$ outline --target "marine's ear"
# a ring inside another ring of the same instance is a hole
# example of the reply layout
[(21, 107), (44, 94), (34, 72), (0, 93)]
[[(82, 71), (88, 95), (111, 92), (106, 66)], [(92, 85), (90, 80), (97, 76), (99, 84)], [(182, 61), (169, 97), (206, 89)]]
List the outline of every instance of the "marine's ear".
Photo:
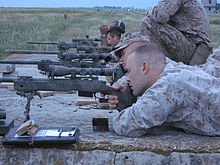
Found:
[(147, 74), (149, 70), (149, 65), (150, 65), (148, 61), (143, 61), (141, 66), (141, 70), (143, 74)]
[(116, 40), (120, 40), (119, 35), (118, 37), (115, 33), (113, 37), (115, 41)]

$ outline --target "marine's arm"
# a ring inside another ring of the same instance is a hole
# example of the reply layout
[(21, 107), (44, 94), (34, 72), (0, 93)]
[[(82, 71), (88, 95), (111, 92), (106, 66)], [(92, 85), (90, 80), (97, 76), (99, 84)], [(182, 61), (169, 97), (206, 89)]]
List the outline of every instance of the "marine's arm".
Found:
[(149, 10), (146, 17), (148, 17), (154, 21), (156, 22), (163, 23), (167, 23), (172, 15), (174, 15), (179, 9), (182, 4), (182, 1), (184, 0), (161, 0), (158, 5), (153, 8), (154, 9)]
[(108, 45), (107, 40), (107, 36), (108, 26), (106, 25), (101, 25), (99, 28), (101, 35), (101, 46), (107, 46)]
[(138, 101), (130, 107), (126, 109), (121, 112), (114, 118), (113, 119), (113, 129), (117, 134), (132, 137), (137, 137), (142, 135), (146, 133), (148, 129), (153, 127), (156, 126), (162, 125), (166, 120), (169, 114), (171, 113), (175, 106), (175, 101), (170, 101), (173, 99), (169, 93), (170, 92), (171, 92), (170, 88), (172, 88), (169, 86), (157, 86), (148, 90), (144, 95), (140, 97)]

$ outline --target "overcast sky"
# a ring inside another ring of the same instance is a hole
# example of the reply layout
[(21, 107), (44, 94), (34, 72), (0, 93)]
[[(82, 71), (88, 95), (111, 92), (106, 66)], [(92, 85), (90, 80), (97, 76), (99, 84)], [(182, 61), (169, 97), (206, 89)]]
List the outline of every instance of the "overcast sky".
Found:
[[(129, 7), (142, 8), (144, 9), (155, 6), (158, 2), (160, 0), (0, 0), (0, 7), (85, 7), (104, 6), (114, 6)], [(217, 1), (220, 2), (220, 0)]]
[(157, 4), (159, 0), (0, 0), (0, 7), (85, 7), (104, 6), (113, 6), (130, 7), (141, 8), (145, 8), (145, 9), (153, 6)]

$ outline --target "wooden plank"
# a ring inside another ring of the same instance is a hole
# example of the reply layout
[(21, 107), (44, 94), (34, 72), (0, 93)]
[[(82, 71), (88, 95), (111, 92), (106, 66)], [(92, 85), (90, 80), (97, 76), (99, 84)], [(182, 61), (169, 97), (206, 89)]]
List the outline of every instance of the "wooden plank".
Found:
[(78, 98), (76, 104), (78, 106), (85, 105), (94, 104), (98, 104), (98, 101), (94, 99), (96, 98), (79, 97)]
[(8, 88), (10, 86), (14, 86), (14, 83), (7, 82), (4, 82), (0, 83), (0, 88)]
[(53, 96), (54, 95), (54, 91), (38, 91), (41, 97), (46, 97)]

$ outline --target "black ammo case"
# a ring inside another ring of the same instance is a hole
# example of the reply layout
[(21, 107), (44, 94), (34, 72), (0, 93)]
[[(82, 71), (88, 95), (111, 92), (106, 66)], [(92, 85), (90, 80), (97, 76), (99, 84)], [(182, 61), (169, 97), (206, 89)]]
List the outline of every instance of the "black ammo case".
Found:
[(7, 119), (6, 116), (6, 111), (2, 109), (0, 109), (0, 136), (4, 136), (10, 129), (10, 128), (14, 126), (14, 120), (10, 119)]
[(79, 128), (71, 127), (73, 128), (42, 128), (37, 131), (34, 136), (25, 136), (27, 135), (18, 136), (16, 133), (17, 128), (12, 128), (5, 136), (2, 142), (5, 145), (24, 146), (32, 146), (36, 147), (51, 146), (57, 145), (55, 146), (61, 146), (65, 144), (69, 144), (76, 143), (79, 137)]

